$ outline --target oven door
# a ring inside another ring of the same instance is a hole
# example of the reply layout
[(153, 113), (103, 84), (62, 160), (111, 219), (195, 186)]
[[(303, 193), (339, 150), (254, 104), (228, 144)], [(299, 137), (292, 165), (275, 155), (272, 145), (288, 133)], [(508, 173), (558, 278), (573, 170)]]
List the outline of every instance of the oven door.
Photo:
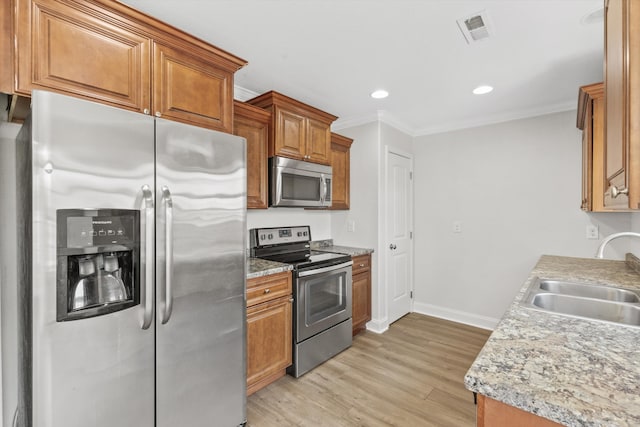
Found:
[(336, 265), (317, 268), (310, 270), (298, 272), (296, 284), (296, 342), (300, 342), (350, 318), (352, 314), (352, 261)]

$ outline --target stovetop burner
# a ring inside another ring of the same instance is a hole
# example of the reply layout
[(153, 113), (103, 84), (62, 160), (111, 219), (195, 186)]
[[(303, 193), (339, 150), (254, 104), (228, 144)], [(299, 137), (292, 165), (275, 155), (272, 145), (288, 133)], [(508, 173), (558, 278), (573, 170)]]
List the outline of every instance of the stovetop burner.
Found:
[(295, 270), (304, 270), (343, 263), (351, 260), (350, 255), (310, 250), (311, 234), (309, 226), (298, 226), (296, 227), (286, 227), (251, 229), (250, 233), (251, 247), (251, 256), (268, 260), (292, 264)]

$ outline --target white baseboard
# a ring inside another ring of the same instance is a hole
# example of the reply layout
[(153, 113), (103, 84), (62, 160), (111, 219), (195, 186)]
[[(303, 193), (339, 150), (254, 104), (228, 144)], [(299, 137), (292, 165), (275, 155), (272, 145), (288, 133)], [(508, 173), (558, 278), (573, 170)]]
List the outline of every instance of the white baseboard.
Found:
[(484, 329), (490, 330), (494, 330), (500, 319), (493, 318), (470, 313), (434, 305), (423, 303), (414, 302), (413, 307), (414, 312), (444, 319), (473, 326)]
[(366, 327), (367, 331), (370, 331), (376, 333), (381, 334), (388, 330), (389, 326), (387, 319), (380, 320), (376, 319), (372, 319), (371, 321), (367, 322)]

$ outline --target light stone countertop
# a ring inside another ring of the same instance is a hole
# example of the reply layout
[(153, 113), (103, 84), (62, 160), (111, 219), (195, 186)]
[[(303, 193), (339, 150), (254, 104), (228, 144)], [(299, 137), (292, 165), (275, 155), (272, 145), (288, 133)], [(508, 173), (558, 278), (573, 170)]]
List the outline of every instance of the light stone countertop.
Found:
[(250, 279), (275, 274), (286, 271), (289, 271), (293, 269), (293, 265), (272, 261), (262, 259), (258, 258), (247, 258), (247, 279)]
[(328, 240), (314, 241), (311, 242), (311, 249), (323, 252), (329, 252), (349, 255), (353, 257), (355, 256), (371, 254), (375, 251), (373, 249), (365, 248), (350, 247), (346, 246), (334, 245), (332, 239), (326, 239)]
[(586, 281), (616, 286), (633, 290), (640, 290), (640, 260), (629, 253), (626, 261), (618, 261), (551, 256), (542, 256), (469, 370), (464, 379), (467, 389), (567, 426), (640, 426), (640, 328), (566, 316), (525, 308), (519, 304), (532, 281), (537, 277), (552, 279)]

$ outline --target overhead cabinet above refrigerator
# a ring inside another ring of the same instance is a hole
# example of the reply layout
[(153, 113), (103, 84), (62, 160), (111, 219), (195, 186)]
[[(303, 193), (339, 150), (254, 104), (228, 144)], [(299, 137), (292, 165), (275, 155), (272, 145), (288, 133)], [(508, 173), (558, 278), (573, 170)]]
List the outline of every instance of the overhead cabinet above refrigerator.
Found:
[(32, 114), (18, 137), (18, 212), (20, 236), (18, 294), (20, 298), (20, 382), (18, 425), (39, 427), (186, 426), (241, 426), (245, 421), (246, 388), (245, 359), (245, 287), (246, 197), (245, 140), (236, 136), (159, 119), (53, 93), (33, 91)]

